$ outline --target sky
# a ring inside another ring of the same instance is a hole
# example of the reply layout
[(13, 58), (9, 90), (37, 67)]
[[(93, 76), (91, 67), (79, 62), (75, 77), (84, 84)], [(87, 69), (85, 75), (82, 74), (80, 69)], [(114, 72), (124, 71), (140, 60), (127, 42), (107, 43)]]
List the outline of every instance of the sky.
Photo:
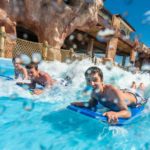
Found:
[(113, 14), (121, 14), (136, 31), (136, 34), (140, 40), (142, 42), (148, 46), (149, 48), (150, 46), (150, 0), (106, 0), (104, 4), (104, 7), (108, 10)]

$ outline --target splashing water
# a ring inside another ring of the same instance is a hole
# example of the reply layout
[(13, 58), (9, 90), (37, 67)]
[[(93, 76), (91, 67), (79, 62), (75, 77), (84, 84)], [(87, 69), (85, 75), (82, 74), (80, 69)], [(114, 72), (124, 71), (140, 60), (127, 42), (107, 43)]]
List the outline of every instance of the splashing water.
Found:
[[(111, 127), (103, 123), (73, 112), (66, 110), (66, 106), (70, 104), (70, 102), (77, 101), (87, 101), (87, 97), (83, 92), (86, 83), (84, 77), (84, 73), (88, 67), (94, 66), (90, 61), (85, 59), (85, 60), (79, 62), (79, 61), (67, 64), (56, 61), (52, 62), (43, 62), (39, 65), (39, 69), (48, 72), (55, 80), (61, 79), (69, 75), (72, 79), (71, 85), (67, 86), (57, 84), (52, 88), (41, 95), (37, 96), (18, 86), (17, 87), (13, 80), (7, 80), (4, 78), (0, 78), (0, 87), (4, 87), (0, 91), (0, 119), (1, 125), (0, 132), (3, 136), (0, 137), (0, 149), (33, 149), (63, 149), (68, 150), (73, 148), (76, 149), (100, 149), (104, 150), (107, 149), (118, 150), (124, 147), (124, 149), (137, 149), (141, 148), (145, 149), (149, 148), (150, 142), (149, 134), (150, 132), (149, 126), (150, 116), (150, 102), (146, 105), (146, 110), (138, 120), (129, 125), (121, 127)], [(146, 85), (145, 97), (150, 97), (150, 76), (147, 74), (134, 74), (122, 70), (116, 67), (109, 65), (109, 69), (106, 65), (99, 64), (98, 67), (100, 67), (104, 74), (104, 82), (110, 84), (112, 81), (115, 86), (122, 88), (129, 87), (134, 80), (138, 84), (142, 82)], [(2, 75), (13, 77), (13, 65), (11, 64), (11, 60), (0, 59), (0, 70), (3, 69)]]
[(74, 35), (70, 35), (69, 38), (70, 41), (74, 40), (75, 36)]
[(144, 64), (141, 69), (143, 71), (150, 71), (150, 67), (148, 63), (146, 64)]
[(106, 29), (101, 31), (101, 29), (98, 33), (97, 36), (102, 36), (102, 37), (110, 35), (114, 35), (115, 31), (111, 29), (107, 28)]
[(32, 62), (37, 63), (41, 62), (42, 58), (41, 54), (39, 53), (33, 53), (32, 56)]
[(21, 60), (23, 64), (27, 65), (31, 63), (31, 58), (25, 54), (21, 54), (20, 57)]

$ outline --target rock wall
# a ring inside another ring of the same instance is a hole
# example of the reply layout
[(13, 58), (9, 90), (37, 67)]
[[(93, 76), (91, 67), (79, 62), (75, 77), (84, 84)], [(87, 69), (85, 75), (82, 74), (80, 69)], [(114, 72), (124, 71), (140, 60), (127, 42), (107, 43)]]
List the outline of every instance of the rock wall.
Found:
[(78, 29), (83, 31), (88, 29), (90, 28), (97, 23), (98, 19), (98, 12), (101, 7), (102, 7), (103, 3), (101, 0), (1, 0), (0, 5), (0, 26), (4, 25), (6, 29), (6, 32), (11, 36), (9, 37), (14, 41), (16, 34), (16, 26), (21, 26), (30, 30), (36, 34), (40, 43), (41, 42), (45, 41), (46, 39), (50, 45), (54, 47), (59, 48), (61, 47), (66, 37), (72, 33), (75, 29)]

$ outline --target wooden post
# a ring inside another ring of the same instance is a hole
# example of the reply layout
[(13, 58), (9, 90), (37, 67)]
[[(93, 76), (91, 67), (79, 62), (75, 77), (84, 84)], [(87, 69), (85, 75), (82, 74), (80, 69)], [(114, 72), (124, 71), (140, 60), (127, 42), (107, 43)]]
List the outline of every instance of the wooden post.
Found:
[(118, 42), (118, 38), (114, 38), (116, 37), (112, 38), (109, 42), (108, 40), (106, 51), (106, 58), (109, 58), (110, 60), (110, 58), (114, 61), (116, 54)]
[(5, 28), (6, 27), (2, 26), (0, 28), (0, 57), (4, 57), (5, 55)]
[(69, 56), (70, 58), (71, 61), (74, 54), (74, 51), (71, 47), (70, 52), (69, 54), (71, 55)]
[(94, 40), (92, 39), (91, 38), (88, 44), (87, 53), (93, 60), (93, 46)]
[(134, 63), (136, 58), (135, 57), (135, 50), (133, 48), (130, 53), (130, 60), (133, 64)]
[(122, 65), (123, 66), (125, 66), (126, 60), (126, 56), (123, 56)]
[(97, 65), (97, 58), (95, 56), (94, 64)]
[(42, 55), (44, 60), (47, 60), (48, 50), (48, 42), (46, 41), (45, 40), (43, 44)]
[(117, 51), (118, 41), (118, 35), (119, 33), (118, 32), (120, 28), (120, 19), (115, 15), (113, 15), (112, 22), (112, 24), (115, 30), (115, 34), (114, 35), (107, 43), (106, 54), (106, 58), (103, 59), (107, 61), (108, 59), (109, 61), (109, 59), (114, 61), (115, 56)]

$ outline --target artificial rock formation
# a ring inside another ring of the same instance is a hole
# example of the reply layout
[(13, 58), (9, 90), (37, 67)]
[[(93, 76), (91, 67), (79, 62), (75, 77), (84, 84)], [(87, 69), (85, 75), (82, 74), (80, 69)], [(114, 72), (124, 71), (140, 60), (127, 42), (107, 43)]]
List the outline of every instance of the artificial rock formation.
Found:
[(97, 23), (98, 19), (98, 12), (101, 7), (102, 7), (103, 3), (101, 0), (1, 0), (0, 5), (0, 26), (5, 26), (7, 32), (13, 40), (16, 34), (16, 26), (21, 26), (30, 30), (36, 34), (38, 38), (39, 42), (48, 41), (49, 45), (50, 45), (56, 48), (60, 48), (62, 45), (66, 37), (69, 35), (76, 29), (82, 30), (82, 31), (86, 30), (90, 28)]

